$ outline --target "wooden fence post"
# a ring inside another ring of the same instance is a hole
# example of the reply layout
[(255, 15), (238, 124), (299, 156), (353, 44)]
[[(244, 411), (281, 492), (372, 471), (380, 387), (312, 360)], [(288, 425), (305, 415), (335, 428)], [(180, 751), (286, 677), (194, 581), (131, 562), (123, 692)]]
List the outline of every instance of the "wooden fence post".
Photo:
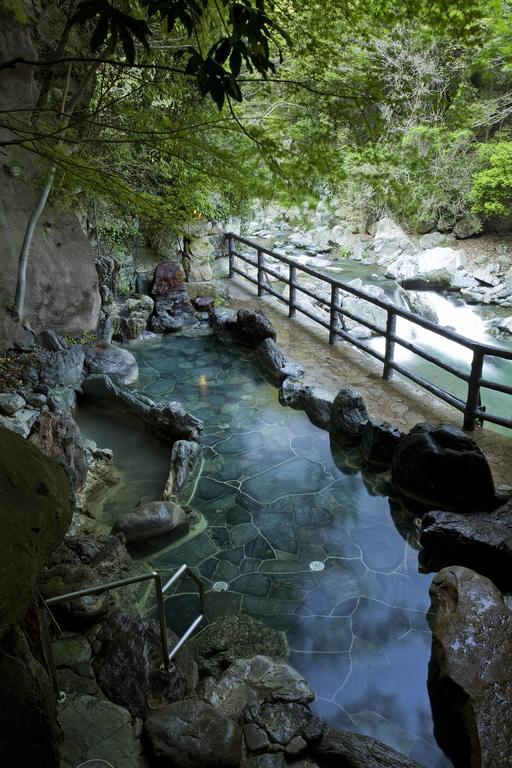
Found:
[(386, 341), (385, 350), (383, 374), (383, 379), (390, 380), (393, 378), (393, 370), (392, 365), (394, 358), (395, 343), (393, 339), (396, 329), (396, 316), (393, 310), (391, 308), (387, 310), (387, 317), (385, 337)]
[(473, 349), (473, 356), (465, 410), (464, 415), (463, 429), (467, 431), (474, 431), (480, 400), (480, 382), (482, 377), (484, 357), (483, 352), (478, 348)]

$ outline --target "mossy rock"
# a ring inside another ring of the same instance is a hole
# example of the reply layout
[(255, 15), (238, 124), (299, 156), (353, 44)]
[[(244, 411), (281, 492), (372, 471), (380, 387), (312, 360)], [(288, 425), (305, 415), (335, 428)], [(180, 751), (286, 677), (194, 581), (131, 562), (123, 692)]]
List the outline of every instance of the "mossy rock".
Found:
[(68, 484), (64, 471), (32, 444), (10, 430), (0, 428), (0, 495), (2, 502), (0, 513), (0, 522), (2, 530), (2, 545), (0, 553), (0, 637), (22, 619), (32, 599), (40, 570), (53, 550), (60, 544), (71, 522), (71, 514)]

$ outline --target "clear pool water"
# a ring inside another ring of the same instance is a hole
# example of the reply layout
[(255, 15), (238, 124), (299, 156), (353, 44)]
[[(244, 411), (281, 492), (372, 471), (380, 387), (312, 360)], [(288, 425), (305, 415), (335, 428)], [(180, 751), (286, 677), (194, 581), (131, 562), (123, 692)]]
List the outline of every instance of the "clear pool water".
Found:
[[(370, 476), (363, 476), (354, 457), (331, 443), (328, 434), (312, 425), (304, 414), (280, 406), (276, 389), (266, 383), (253, 365), (250, 352), (230, 349), (213, 337), (174, 337), (161, 337), (129, 345), (140, 365), (139, 389), (156, 400), (177, 399), (205, 422), (203, 471), (189, 505), (203, 516), (203, 523), (186, 540), (152, 553), (151, 563), (165, 573), (185, 562), (197, 569), (206, 582), (208, 619), (245, 612), (286, 633), (291, 663), (305, 675), (317, 694), (313, 709), (334, 726), (374, 736), (430, 768), (443, 768), (452, 765), (436, 746), (426, 682), (431, 638), (426, 618), (431, 577), (418, 572), (414, 521), (395, 503), (373, 491)], [(121, 457), (129, 491), (122, 490), (122, 504), (152, 491), (157, 496), (163, 486), (162, 473), (155, 468), (155, 446), (141, 438), (111, 437), (120, 426), (104, 420), (100, 423), (89, 412), (81, 427), (101, 445), (113, 445), (117, 463)], [(185, 582), (166, 601), (168, 624), (180, 633), (195, 617), (198, 608), (193, 587)], [(111, 523), (121, 505), (114, 492), (102, 511)], [(166, 448), (160, 452), (168, 461)]]

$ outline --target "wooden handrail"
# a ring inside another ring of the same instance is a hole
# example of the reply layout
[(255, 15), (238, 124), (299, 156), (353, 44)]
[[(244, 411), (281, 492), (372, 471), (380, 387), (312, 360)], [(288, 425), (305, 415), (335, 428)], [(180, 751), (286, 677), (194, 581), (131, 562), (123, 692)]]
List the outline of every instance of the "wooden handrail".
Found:
[[(289, 306), (289, 317), (294, 317), (297, 311), (329, 330), (329, 343), (334, 344), (339, 337), (383, 363), (383, 379), (392, 379), (394, 370), (464, 413), (463, 429), (473, 431), (477, 422), (485, 421), (512, 428), (512, 420), (487, 412), (480, 404), (480, 389), (485, 388), (512, 395), (512, 387), (483, 378), (483, 368), (486, 356), (512, 361), (512, 351), (473, 340), (453, 331), (442, 328), (433, 322), (397, 306), (389, 301), (381, 299), (312, 268), (298, 263), (293, 259), (266, 248), (243, 237), (230, 232), (227, 236), (230, 278), (236, 273), (257, 286), (259, 298), (267, 293)], [(470, 350), (473, 354), (470, 374), (465, 374), (396, 334), (396, 317), (402, 318), (433, 333)], [(396, 343), (468, 384), (468, 392), (466, 402), (395, 362), (394, 355)], [(386, 327), (382, 329), (351, 311), (344, 309), (339, 300), (340, 291), (351, 294), (387, 312)], [(353, 336), (341, 325), (340, 318), (346, 316), (385, 338), (385, 351), (384, 356)], [(297, 278), (298, 270), (331, 286), (330, 300), (316, 295), (314, 291), (298, 285)], [(329, 308), (329, 322), (324, 321), (296, 303), (297, 291), (303, 293)], [(269, 274), (288, 284), (290, 296), (287, 298), (270, 287), (263, 279)], [(288, 280), (266, 265), (264, 259), (266, 255), (289, 266)], [(257, 260), (253, 261), (233, 247), (236, 241), (257, 251)], [(257, 279), (253, 278), (234, 264), (235, 257), (257, 269)]]

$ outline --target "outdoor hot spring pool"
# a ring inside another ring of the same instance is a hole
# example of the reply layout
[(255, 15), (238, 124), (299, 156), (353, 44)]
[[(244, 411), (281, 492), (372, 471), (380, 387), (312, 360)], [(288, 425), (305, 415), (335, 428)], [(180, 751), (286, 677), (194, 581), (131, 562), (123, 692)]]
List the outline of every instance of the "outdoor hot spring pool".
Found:
[[(198, 570), (207, 586), (208, 619), (245, 612), (286, 633), (292, 663), (308, 680), (318, 696), (311, 708), (333, 726), (372, 735), (429, 768), (452, 766), (436, 745), (426, 681), (431, 639), (426, 616), (430, 603), (428, 591), (432, 576), (418, 573), (414, 521), (391, 500), (375, 493), (349, 454), (332, 444), (328, 434), (312, 425), (304, 413), (280, 406), (276, 389), (264, 381), (245, 350), (229, 348), (214, 337), (158, 337), (129, 345), (140, 365), (138, 388), (156, 400), (176, 399), (206, 424), (202, 440), (205, 465), (189, 505), (204, 518), (186, 539), (144, 557), (163, 573), (185, 563)], [(160, 495), (168, 472), (170, 453), (142, 429), (106, 417), (105, 412), (83, 407), (79, 420), (83, 433), (101, 445), (111, 447), (124, 479), (106, 499), (101, 517), (111, 524), (146, 494)], [(193, 587), (182, 581), (181, 588), (166, 600), (168, 626), (181, 633), (197, 614), (197, 601)]]

